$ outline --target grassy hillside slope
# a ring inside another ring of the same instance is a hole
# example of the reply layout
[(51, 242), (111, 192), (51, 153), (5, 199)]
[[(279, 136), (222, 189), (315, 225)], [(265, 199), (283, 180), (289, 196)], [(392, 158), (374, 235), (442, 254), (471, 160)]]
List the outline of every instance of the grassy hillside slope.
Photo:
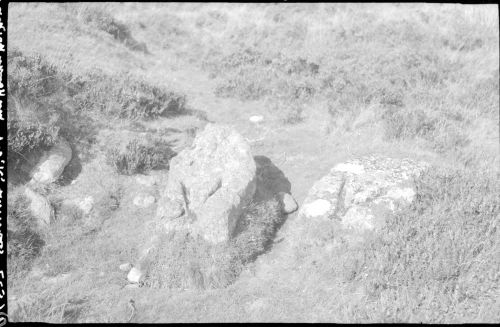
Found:
[[(97, 202), (92, 220), (84, 220), (78, 210), (56, 209), (58, 221), (49, 232), (32, 231), (21, 199), (9, 196), (9, 226), (16, 224), (18, 240), (9, 251), (16, 257), (9, 260), (9, 307), (19, 306), (12, 320), (59, 322), (127, 322), (130, 316), (130, 298), (137, 309), (131, 322), (297, 321), (312, 322), (500, 322), (499, 172), (499, 27), (497, 7), (429, 4), (166, 4), (112, 3), (92, 4), (10, 3), (9, 8), (9, 192), (19, 192), (38, 150), (49, 145), (60, 134), (72, 142), (75, 158), (59, 183), (43, 191), (58, 209), (64, 199), (92, 195)], [(269, 157), (291, 182), (291, 192), (300, 204), (311, 186), (335, 164), (357, 155), (372, 154), (422, 159), (436, 167), (418, 183), (417, 196), (411, 207), (389, 223), (384, 236), (353, 252), (323, 253), (291, 253), (278, 242), (282, 236), (279, 231), (274, 246), (243, 271), (238, 281), (226, 288), (203, 290), (175, 288), (126, 288), (126, 275), (117, 268), (121, 263), (136, 260), (140, 246), (147, 239), (155, 208), (138, 209), (130, 202), (142, 190), (157, 195), (158, 188), (138, 189), (134, 174), (142, 172), (164, 179), (169, 158), (189, 144), (193, 136), (208, 121), (230, 124), (250, 142), (253, 154)], [(247, 120), (251, 115), (263, 115), (264, 121), (256, 125)], [(23, 242), (30, 234), (33, 242)]]

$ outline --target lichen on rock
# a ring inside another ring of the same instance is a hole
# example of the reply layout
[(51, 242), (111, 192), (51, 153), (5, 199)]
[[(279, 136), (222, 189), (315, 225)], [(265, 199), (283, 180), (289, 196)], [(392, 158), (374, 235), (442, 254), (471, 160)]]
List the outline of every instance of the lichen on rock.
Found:
[(428, 165), (423, 162), (418, 162), (407, 159), (396, 159), (377, 156), (368, 156), (341, 163), (333, 167), (329, 173), (313, 185), (302, 205), (297, 218), (289, 222), (287, 239), (293, 246), (318, 244), (320, 234), (332, 234), (341, 235), (352, 234), (361, 235), (366, 232), (373, 232), (384, 226), (386, 216), (395, 213), (397, 209), (412, 202), (415, 193), (412, 186), (412, 178), (420, 174)]

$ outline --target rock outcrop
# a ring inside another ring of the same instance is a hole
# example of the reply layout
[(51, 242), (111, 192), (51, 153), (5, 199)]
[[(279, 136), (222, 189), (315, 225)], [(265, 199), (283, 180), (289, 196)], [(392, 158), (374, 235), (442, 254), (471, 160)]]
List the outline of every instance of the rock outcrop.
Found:
[(384, 226), (385, 217), (411, 202), (415, 193), (412, 184), (413, 179), (427, 167), (426, 163), (413, 161), (408, 159), (395, 159), (372, 156), (353, 160), (336, 165), (327, 175), (314, 184), (303, 203), (296, 219), (288, 222), (286, 239), (295, 246), (322, 246), (329, 242), (334, 241), (338, 235), (349, 235), (348, 239), (356, 242), (362, 241), (364, 232), (374, 232)]
[(37, 182), (43, 184), (48, 184), (56, 181), (60, 176), (72, 158), (72, 152), (70, 144), (65, 140), (61, 138), (58, 142), (42, 155), (42, 156), (32, 173), (32, 178), (31, 182)]
[(208, 242), (215, 243), (227, 241), (232, 235), (243, 208), (252, 200), (256, 189), (256, 166), (248, 144), (241, 135), (229, 127), (212, 124), (208, 124), (203, 131), (198, 134), (191, 147), (183, 151), (171, 160), (167, 184), (158, 203), (157, 216), (168, 231), (187, 228), (194, 234), (202, 235)]

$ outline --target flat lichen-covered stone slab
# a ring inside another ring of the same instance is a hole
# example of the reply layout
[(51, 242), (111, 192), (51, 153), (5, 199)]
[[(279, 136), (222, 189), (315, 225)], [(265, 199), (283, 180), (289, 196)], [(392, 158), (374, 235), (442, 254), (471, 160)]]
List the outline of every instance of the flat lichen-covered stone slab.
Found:
[(295, 246), (304, 245), (320, 245), (332, 240), (337, 235), (353, 234), (362, 235), (366, 232), (373, 232), (384, 226), (386, 216), (393, 213), (400, 208), (411, 203), (415, 194), (413, 186), (413, 178), (419, 175), (429, 165), (423, 162), (418, 162), (408, 159), (396, 159), (377, 156), (368, 156), (347, 161), (334, 166), (329, 173), (314, 184), (303, 203), (296, 219), (287, 223), (287, 238), (289, 243)]

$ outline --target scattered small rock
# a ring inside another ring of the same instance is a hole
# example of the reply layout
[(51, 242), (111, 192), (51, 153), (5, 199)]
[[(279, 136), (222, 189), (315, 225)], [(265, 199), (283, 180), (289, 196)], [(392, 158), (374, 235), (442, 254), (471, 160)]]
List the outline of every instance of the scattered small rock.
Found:
[(144, 274), (142, 271), (135, 267), (132, 267), (129, 272), (127, 276), (128, 281), (132, 283), (140, 283), (144, 278)]
[(132, 269), (132, 264), (127, 262), (128, 263), (124, 263), (119, 266), (119, 268), (121, 271), (128, 272)]
[(249, 119), (250, 121), (254, 123), (258, 123), (264, 120), (263, 116), (259, 115), (254, 115), (256, 116), (251, 116)]
[(151, 206), (156, 200), (154, 196), (146, 194), (139, 194), (134, 198), (133, 203), (136, 206), (144, 208)]
[(298, 205), (296, 201), (291, 194), (285, 192), (281, 192), (278, 194), (280, 202), (282, 206), (283, 213), (288, 214), (295, 212), (298, 208)]
[(45, 152), (33, 172), (31, 182), (36, 182), (44, 184), (55, 182), (60, 176), (72, 158), (72, 152), (70, 144), (65, 140), (61, 138), (49, 151)]
[(94, 203), (94, 199), (92, 196), (88, 196), (78, 203), (78, 207), (81, 209), (84, 214), (88, 215), (91, 211), (93, 209)]

